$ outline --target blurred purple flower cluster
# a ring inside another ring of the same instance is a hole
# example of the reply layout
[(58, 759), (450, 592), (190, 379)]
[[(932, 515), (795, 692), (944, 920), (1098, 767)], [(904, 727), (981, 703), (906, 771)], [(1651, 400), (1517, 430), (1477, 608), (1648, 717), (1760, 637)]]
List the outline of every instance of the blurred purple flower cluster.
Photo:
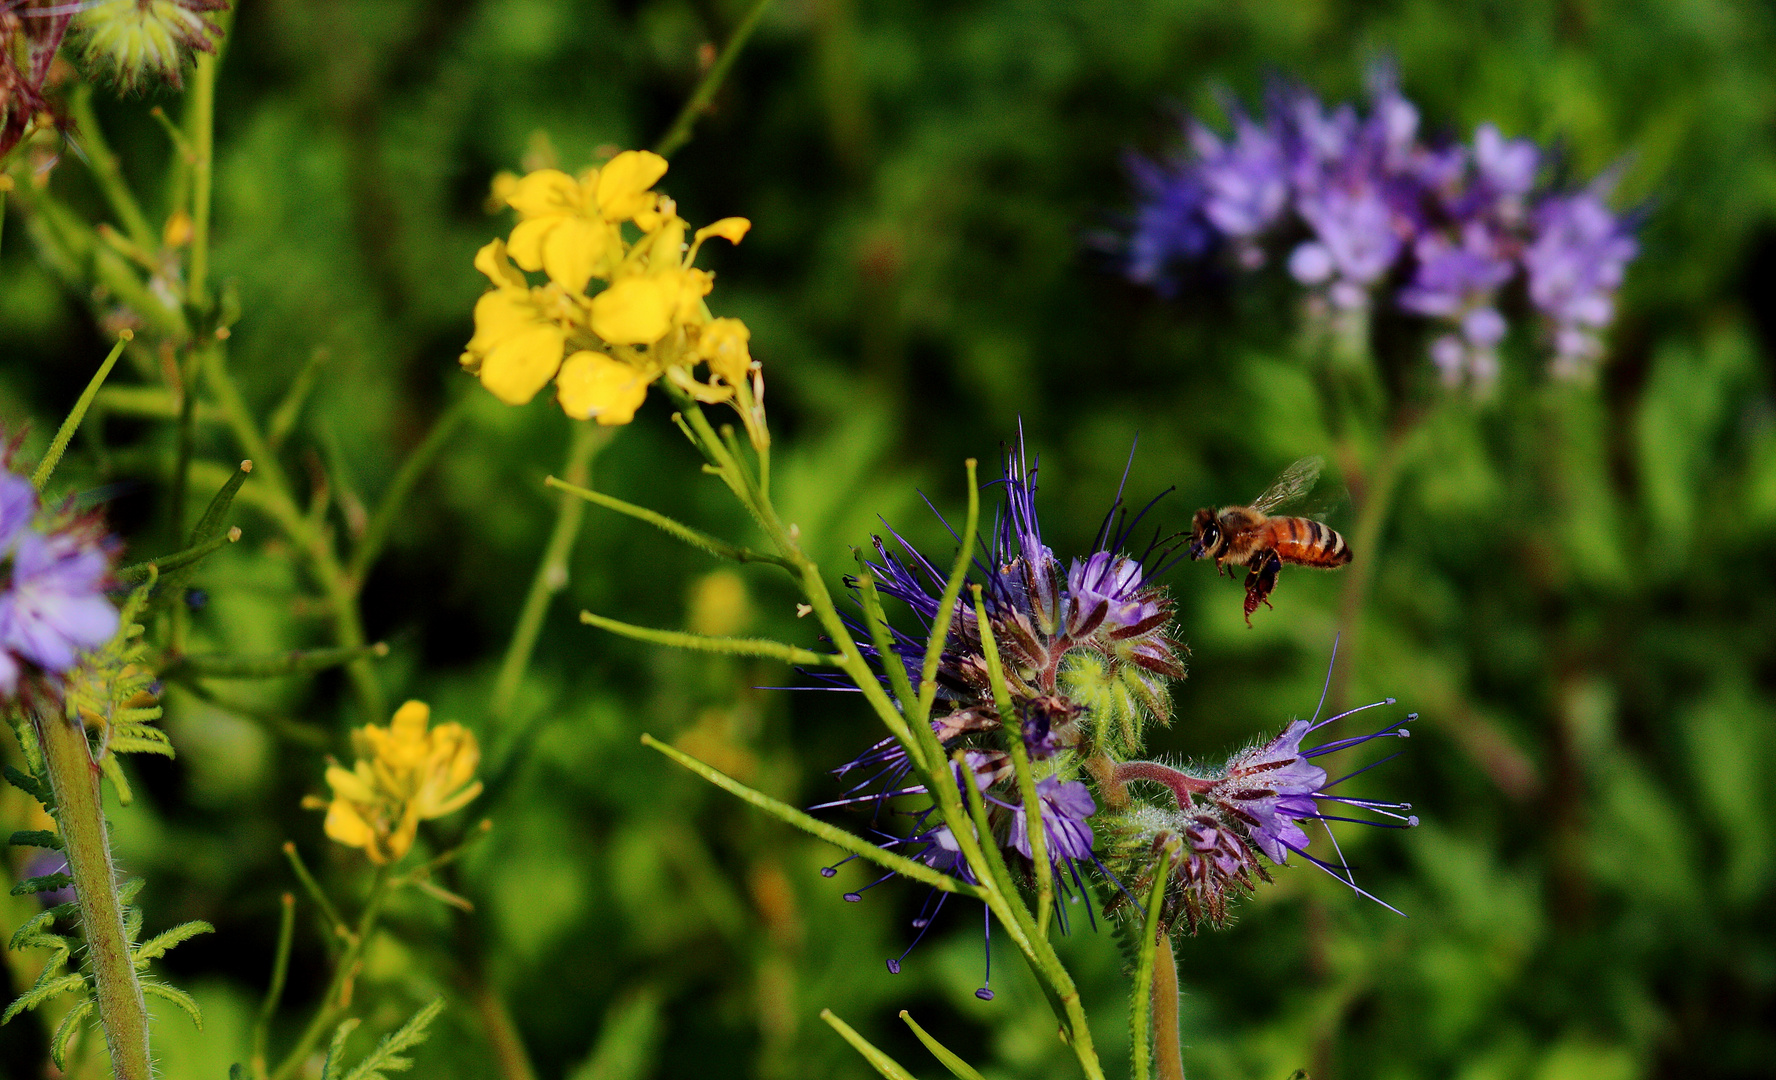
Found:
[(1177, 289), (1176, 268), (1224, 250), (1244, 270), (1260, 267), (1272, 251), (1286, 251), (1289, 272), (1335, 310), (1369, 309), (1383, 291), (1398, 309), (1432, 320), (1439, 328), (1429, 352), (1447, 382), (1489, 383), (1497, 374), (1497, 347), (1508, 329), (1498, 304), (1504, 288), (1522, 275), (1530, 304), (1546, 321), (1556, 375), (1583, 373), (1602, 353), (1600, 335), (1613, 319), (1615, 292), (1637, 247), (1624, 220), (1606, 206), (1610, 176), (1574, 191), (1551, 191), (1537, 185), (1546, 155), (1531, 141), (1505, 138), (1491, 123), (1479, 126), (1471, 144), (1433, 146), (1419, 137), (1419, 110), (1400, 93), (1391, 71), (1379, 68), (1372, 80), (1372, 107), (1365, 117), (1348, 103), (1330, 111), (1306, 89), (1280, 84), (1271, 90), (1262, 119), (1231, 105), (1233, 132), (1227, 137), (1192, 119), (1187, 125), (1189, 152), (1165, 163), (1136, 158), (1129, 164), (1141, 198), (1126, 249), (1128, 276), (1168, 294)]
[(104, 646), (117, 631), (120, 616), (103, 591), (110, 579), (112, 546), (93, 520), (78, 518), (62, 527), (41, 528), (38, 523), (40, 503), (37, 491), (25, 477), (0, 469), (0, 698), (18, 694), (21, 678), (34, 669), (56, 679), (77, 665), (80, 654)]

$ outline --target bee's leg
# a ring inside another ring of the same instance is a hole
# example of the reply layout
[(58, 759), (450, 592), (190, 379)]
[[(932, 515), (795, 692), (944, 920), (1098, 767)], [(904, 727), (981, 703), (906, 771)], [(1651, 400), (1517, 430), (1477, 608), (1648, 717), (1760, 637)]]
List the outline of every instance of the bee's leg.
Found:
[(1245, 583), (1247, 592), (1244, 607), (1247, 624), (1250, 625), (1250, 617), (1260, 603), (1271, 608), (1268, 597), (1273, 590), (1281, 567), (1281, 559), (1273, 549), (1258, 554), (1250, 564), (1250, 569)]

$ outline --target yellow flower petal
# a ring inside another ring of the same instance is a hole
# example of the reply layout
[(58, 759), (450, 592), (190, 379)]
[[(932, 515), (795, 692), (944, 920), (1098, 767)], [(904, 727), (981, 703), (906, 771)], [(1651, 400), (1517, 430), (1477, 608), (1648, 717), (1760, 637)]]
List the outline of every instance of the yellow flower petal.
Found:
[(405, 742), (424, 739), (431, 711), (425, 701), (409, 700), (399, 707), (392, 717), (389, 730), (396, 739)]
[(498, 344), (539, 324), (538, 313), (531, 302), (528, 290), (500, 289), (485, 294), (478, 300), (474, 311), (475, 333), (466, 347), (470, 351), (483, 356)]
[(601, 353), (583, 350), (575, 353), (564, 362), (557, 383), (560, 405), (569, 416), (579, 419), (595, 419), (602, 425), (611, 426), (629, 423), (644, 400), (651, 378), (629, 365)]
[(533, 172), (522, 178), (508, 196), (508, 203), (526, 218), (583, 213), (590, 209), (585, 206), (580, 185), (565, 173), (552, 168)]
[(548, 215), (524, 220), (513, 229), (509, 244), (509, 250), (513, 261), (526, 270), (535, 271), (543, 268), (542, 244), (546, 236), (564, 222), (571, 219), (562, 215)]
[(537, 324), (502, 340), (487, 352), (479, 374), (483, 385), (503, 402), (512, 405), (526, 404), (558, 371), (565, 345), (565, 335), (559, 327), (547, 324)]
[(542, 267), (552, 281), (571, 294), (582, 293), (597, 267), (604, 261), (606, 234), (603, 224), (576, 217), (561, 219), (558, 225), (547, 233), (542, 242)]
[(375, 795), (371, 786), (353, 772), (335, 765), (327, 768), (325, 772), (325, 778), (337, 797), (360, 803), (369, 803), (375, 801)]
[(728, 217), (717, 221), (696, 231), (694, 238), (697, 242), (712, 236), (717, 236), (727, 240), (733, 244), (738, 244), (751, 227), (751, 221), (742, 217)]
[(522, 275), (511, 265), (507, 258), (507, 247), (504, 241), (495, 239), (479, 249), (474, 260), (475, 267), (486, 275), (496, 287), (507, 287), (526, 288), (527, 284)]
[(670, 319), (676, 305), (676, 282), (654, 277), (639, 277), (619, 281), (592, 299), (591, 325), (594, 332), (602, 339), (613, 344), (639, 345), (653, 343), (664, 337), (671, 327)]
[(698, 355), (706, 361), (711, 372), (733, 386), (741, 385), (751, 364), (749, 349), (750, 331), (740, 319), (718, 317), (700, 329), (697, 346)]
[(323, 829), (329, 838), (350, 847), (368, 848), (374, 839), (374, 830), (352, 805), (342, 800), (335, 800), (329, 806)]
[(654, 200), (649, 191), (667, 171), (668, 165), (665, 159), (649, 151), (626, 151), (615, 156), (598, 173), (596, 195), (599, 211), (605, 218), (615, 221), (628, 220), (653, 208)]

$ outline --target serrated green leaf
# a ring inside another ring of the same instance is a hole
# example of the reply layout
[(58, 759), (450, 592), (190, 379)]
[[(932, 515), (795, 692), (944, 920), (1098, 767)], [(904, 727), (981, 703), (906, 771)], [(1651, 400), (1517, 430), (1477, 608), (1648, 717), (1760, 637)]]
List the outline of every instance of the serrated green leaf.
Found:
[(117, 893), (120, 903), (127, 905), (131, 904), (140, 893), (145, 884), (145, 879), (138, 877), (134, 877), (125, 880), (118, 886)]
[(115, 753), (151, 753), (171, 758), (175, 756), (175, 750), (165, 739), (157, 740), (144, 738), (137, 736), (114, 736), (108, 743), (109, 749)]
[(144, 964), (148, 961), (162, 956), (173, 947), (202, 933), (214, 932), (214, 927), (209, 923), (199, 920), (193, 920), (167, 930), (144, 943), (135, 950), (134, 956), (138, 963)]
[(115, 756), (108, 754), (99, 761), (101, 770), (106, 778), (110, 779), (116, 792), (121, 805), (128, 806), (133, 803), (133, 791)]
[(48, 830), (20, 830), (12, 833), (8, 843), (13, 846), (34, 846), (56, 850), (63, 850), (62, 838), (56, 832)]
[(200, 1032), (203, 1026), (200, 1008), (195, 1000), (189, 994), (169, 984), (147, 981), (140, 983), (143, 995), (157, 997), (175, 1004), (189, 1017)]
[(60, 994), (84, 986), (86, 982), (85, 976), (79, 973), (70, 973), (51, 978), (40, 978), (37, 984), (14, 1000), (0, 1016), (0, 1025), (3, 1025), (22, 1012), (32, 1009)]
[(73, 885), (73, 878), (65, 873), (59, 872), (25, 879), (16, 884), (11, 891), (11, 895), (17, 896), (42, 892), (52, 892)]
[(9, 947), (15, 950), (26, 947), (33, 934), (56, 938), (60, 942), (59, 936), (45, 933), (45, 928), (55, 920), (58, 910), (69, 905), (58, 905), (57, 907), (44, 910), (32, 916), (13, 933)]
[(336, 1028), (330, 1043), (328, 1052), (322, 1066), (321, 1080), (341, 1080), (343, 1067), (342, 1055), (348, 1036), (361, 1024), (357, 1018), (351, 1018), (344, 1021)]
[(80, 1023), (96, 1009), (96, 1000), (89, 997), (78, 1002), (63, 1019), (53, 1034), (51, 1042), (51, 1054), (52, 1060), (58, 1069), (66, 1070), (66, 1059), (68, 1047), (74, 1036), (78, 1032)]
[(8, 764), (3, 767), (3, 775), (8, 782), (36, 798), (40, 802), (45, 802), (45, 798), (42, 790), (34, 778)]
[(385, 1037), (373, 1052), (344, 1078), (344, 1080), (386, 1080), (385, 1073), (405, 1071), (413, 1065), (412, 1059), (398, 1055), (422, 1044), (428, 1036), (427, 1027), (444, 1008), (444, 999), (440, 997), (423, 1007), (401, 1028)]

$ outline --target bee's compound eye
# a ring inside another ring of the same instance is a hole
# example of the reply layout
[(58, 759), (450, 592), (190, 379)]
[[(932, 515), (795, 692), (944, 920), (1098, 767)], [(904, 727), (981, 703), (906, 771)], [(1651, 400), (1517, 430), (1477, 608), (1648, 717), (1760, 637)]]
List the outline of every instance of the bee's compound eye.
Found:
[(1205, 546), (1212, 548), (1219, 543), (1220, 537), (1220, 532), (1217, 526), (1211, 525), (1205, 530), (1204, 538)]

